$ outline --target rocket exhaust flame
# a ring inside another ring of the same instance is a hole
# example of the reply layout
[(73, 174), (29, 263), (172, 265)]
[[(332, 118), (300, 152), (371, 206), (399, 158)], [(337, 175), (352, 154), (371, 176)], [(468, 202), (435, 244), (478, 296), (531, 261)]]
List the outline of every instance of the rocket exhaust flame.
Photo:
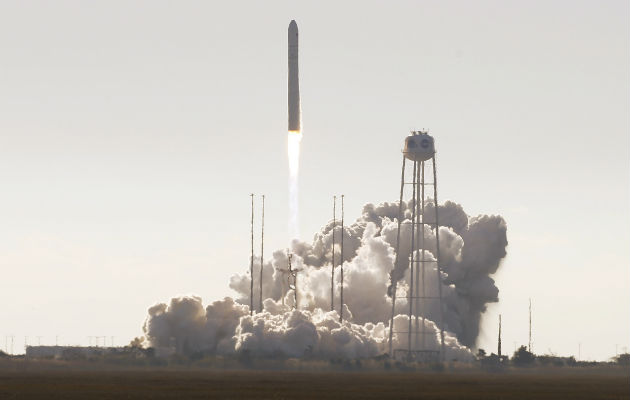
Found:
[(299, 170), (300, 144), (302, 137), (302, 133), (299, 131), (289, 131), (288, 136), (288, 153), (289, 167), (290, 177), (294, 177), (297, 178)]

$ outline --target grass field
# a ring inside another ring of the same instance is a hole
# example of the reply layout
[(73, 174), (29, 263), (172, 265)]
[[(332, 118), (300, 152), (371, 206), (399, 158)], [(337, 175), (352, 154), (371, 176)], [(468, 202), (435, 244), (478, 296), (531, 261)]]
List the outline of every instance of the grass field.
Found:
[(565, 368), (543, 371), (511, 371), (498, 374), (468, 371), (442, 372), (310, 372), (288, 371), (220, 371), (209, 369), (161, 368), (89, 369), (66, 365), (55, 368), (41, 368), (24, 365), (19, 368), (0, 368), (0, 399), (206, 399), (210, 398), (231, 399), (255, 398), (274, 399), (485, 399), (630, 399), (630, 382), (628, 372), (621, 369), (605, 370), (571, 369)]

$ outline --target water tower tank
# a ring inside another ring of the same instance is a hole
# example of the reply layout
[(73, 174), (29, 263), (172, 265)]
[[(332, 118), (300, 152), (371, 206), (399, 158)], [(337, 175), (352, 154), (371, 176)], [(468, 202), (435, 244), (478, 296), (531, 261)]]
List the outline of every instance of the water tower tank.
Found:
[(425, 161), (431, 159), (435, 152), (434, 141), (433, 137), (424, 132), (412, 132), (405, 140), (405, 144), (403, 152), (406, 158), (413, 161)]

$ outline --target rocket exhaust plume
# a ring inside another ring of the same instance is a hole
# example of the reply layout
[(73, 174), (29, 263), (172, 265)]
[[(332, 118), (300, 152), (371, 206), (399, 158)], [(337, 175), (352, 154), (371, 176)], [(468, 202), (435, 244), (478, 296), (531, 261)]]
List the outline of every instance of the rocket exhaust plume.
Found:
[(296, 22), (292, 20), (289, 25), (288, 30), (288, 137), (287, 146), (289, 166), (289, 232), (292, 238), (297, 238), (298, 234), (298, 183), (300, 144), (302, 136), (301, 127), (301, 110), (299, 90), (298, 49), (298, 30)]

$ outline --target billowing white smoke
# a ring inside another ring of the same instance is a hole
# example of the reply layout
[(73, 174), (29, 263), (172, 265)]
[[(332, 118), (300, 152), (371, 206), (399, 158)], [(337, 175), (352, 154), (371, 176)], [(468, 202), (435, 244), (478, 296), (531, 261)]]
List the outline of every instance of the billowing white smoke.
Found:
[[(151, 307), (143, 328), (151, 346), (173, 348), (180, 354), (192, 354), (200, 351), (216, 354), (230, 354), (247, 350), (253, 355), (264, 357), (300, 357), (307, 356), (321, 358), (363, 358), (376, 356), (387, 352), (387, 329), (383, 323), (354, 324), (348, 321), (339, 322), (339, 314), (335, 311), (309, 310), (294, 310), (268, 299), (264, 303), (264, 311), (250, 317), (247, 306), (240, 305), (229, 298), (212, 303), (204, 310), (201, 299), (194, 296), (173, 298), (169, 305), (161, 304)], [(472, 356), (466, 347), (459, 345), (456, 338), (447, 333), (447, 359), (469, 360)], [(439, 350), (439, 339), (435, 324), (426, 320), (427, 339), (426, 349)], [(394, 322), (396, 330), (404, 330), (408, 320), (406, 315), (398, 315)], [(407, 335), (394, 335), (394, 347), (407, 347)]]
[[(337, 270), (335, 289), (335, 311), (330, 311), (332, 222), (324, 226), (311, 243), (293, 241), (293, 266), (302, 270), (298, 275), (298, 310), (292, 310), (294, 294), (287, 289), (286, 276), (277, 269), (287, 267), (287, 257), (285, 251), (277, 251), (265, 262), (263, 284), (264, 309), (262, 313), (249, 316), (249, 275), (234, 275), (229, 285), (238, 295), (235, 300), (228, 298), (211, 304), (204, 310), (201, 299), (194, 297), (174, 298), (169, 305), (159, 304), (151, 308), (144, 326), (145, 336), (151, 346), (175, 346), (179, 352), (200, 351), (222, 354), (246, 350), (261, 356), (269, 356), (366, 357), (387, 353), (388, 323), (391, 312), (390, 275), (398, 281), (397, 303), (394, 332), (408, 331), (406, 292), (409, 280), (408, 264), (394, 271), (398, 203), (385, 203), (380, 205), (366, 204), (360, 218), (344, 229), (344, 323), (339, 323), (339, 274)], [(491, 277), (504, 257), (507, 244), (505, 221), (499, 216), (468, 217), (459, 204), (447, 202), (439, 206), (440, 220), (440, 242), (446, 354), (447, 359), (467, 359), (472, 356), (468, 348), (474, 345), (479, 332), (479, 322), (487, 303), (498, 301), (498, 290)], [(437, 301), (427, 301), (419, 309), (420, 325), (424, 315), (426, 331), (424, 349), (438, 350), (440, 314)], [(426, 296), (437, 296), (437, 270), (426, 267)], [(410, 254), (410, 225), (403, 224), (401, 230), (401, 260)], [(426, 226), (425, 233), (427, 248), (425, 259), (433, 259), (436, 233)], [(394, 348), (407, 348), (407, 335), (394, 333)], [(336, 259), (339, 259), (339, 240), (342, 229), (336, 227)], [(433, 202), (426, 202), (427, 215), (432, 215)], [(404, 214), (410, 218), (410, 204), (403, 204)]]

